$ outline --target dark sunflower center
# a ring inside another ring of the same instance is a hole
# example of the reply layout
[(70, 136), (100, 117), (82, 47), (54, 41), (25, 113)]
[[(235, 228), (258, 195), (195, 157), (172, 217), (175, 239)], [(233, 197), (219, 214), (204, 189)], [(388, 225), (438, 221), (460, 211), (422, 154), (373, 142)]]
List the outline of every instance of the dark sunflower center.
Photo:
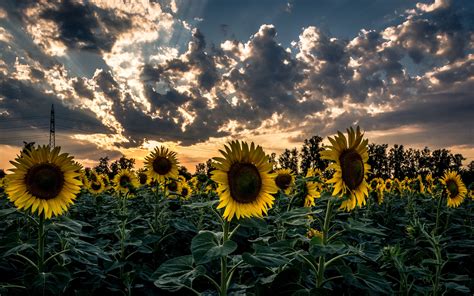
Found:
[(131, 184), (131, 180), (129, 176), (123, 175), (125, 176), (121, 176), (119, 182), (121, 187), (127, 187), (130, 182)]
[(391, 183), (386, 183), (386, 189), (389, 190), (390, 190), (391, 186)]
[(181, 193), (183, 196), (187, 196), (188, 194), (188, 189), (187, 188), (183, 188)]
[(171, 191), (177, 191), (178, 187), (178, 183), (175, 181), (171, 181), (168, 185), (168, 189)]
[(262, 181), (258, 170), (255, 165), (248, 163), (234, 163), (231, 167), (228, 173), (228, 180), (230, 191), (231, 197), (238, 202), (243, 203), (250, 203), (256, 200), (260, 192), (262, 185)]
[(61, 191), (65, 182), (63, 173), (59, 167), (53, 164), (47, 163), (43, 163), (35, 165), (30, 168), (25, 176), (25, 182), (28, 192), (34, 196), (41, 199), (48, 200), (57, 197)]
[(146, 184), (147, 180), (147, 175), (143, 173), (142, 173), (140, 174), (139, 175), (139, 181), (141, 185), (142, 185)]
[(99, 182), (95, 182), (93, 183), (92, 183), (91, 187), (93, 190), (97, 190), (101, 189), (102, 186), (101, 185)]
[(363, 181), (364, 177), (364, 164), (362, 158), (358, 152), (353, 149), (344, 151), (339, 158), (341, 164), (342, 174), (342, 178), (349, 188), (349, 189), (353, 190), (357, 188)]
[(459, 192), (458, 187), (455, 181), (449, 180), (446, 185), (449, 192), (449, 197), (452, 198), (456, 197), (457, 196)]
[(275, 179), (275, 182), (278, 187), (283, 190), (285, 190), (289, 188), (292, 179), (290, 175), (286, 174), (280, 174), (282, 175), (278, 175)]
[(152, 164), (153, 168), (153, 170), (157, 173), (161, 175), (165, 175), (171, 171), (172, 167), (172, 162), (168, 159), (166, 157), (158, 156), (159, 157), (155, 158)]

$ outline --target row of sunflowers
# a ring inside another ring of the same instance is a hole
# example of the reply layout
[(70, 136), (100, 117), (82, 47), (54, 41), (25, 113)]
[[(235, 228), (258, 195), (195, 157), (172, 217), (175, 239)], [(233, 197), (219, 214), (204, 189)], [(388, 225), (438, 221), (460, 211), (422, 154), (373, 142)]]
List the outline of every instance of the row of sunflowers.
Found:
[[(176, 153), (164, 147), (156, 148), (146, 159), (144, 171), (137, 173), (127, 170), (122, 170), (111, 180), (105, 175), (94, 172), (85, 173), (81, 165), (76, 162), (66, 153), (60, 154), (60, 147), (51, 150), (47, 145), (22, 153), (12, 163), (15, 167), (3, 182), (9, 199), (20, 209), (30, 209), (32, 213), (44, 214), (46, 218), (63, 214), (73, 202), (82, 186), (94, 194), (100, 194), (111, 187), (117, 193), (127, 194), (141, 186), (161, 187), (170, 192), (167, 196), (189, 199), (196, 188), (197, 176), (189, 181), (178, 174), (178, 162)], [(223, 157), (214, 157), (215, 169), (211, 178), (218, 185), (216, 190), (220, 199), (218, 209), (225, 208), (223, 215), (227, 219), (256, 216), (260, 217), (273, 205), (275, 193), (280, 190), (288, 194), (294, 188), (295, 176), (289, 169), (280, 169), (274, 170), (262, 148), (252, 143), (233, 141), (220, 150)], [(368, 163), (367, 143), (359, 129), (349, 128), (347, 138), (340, 132), (334, 138), (328, 137), (332, 145), (321, 156), (333, 162), (326, 170), (334, 171), (332, 178), (326, 180), (319, 169), (310, 169), (305, 178), (318, 177), (316, 181), (306, 181), (305, 207), (313, 206), (323, 190), (332, 190), (332, 195), (344, 198), (340, 207), (348, 211), (365, 205), (369, 190), (376, 192), (378, 203), (382, 203), (384, 192), (395, 192), (412, 191), (433, 193), (435, 180), (428, 174), (424, 180), (420, 175), (415, 179), (404, 178), (405, 180), (373, 178), (368, 184), (368, 177), (370, 170)], [(469, 192), (457, 172), (448, 171), (438, 182), (444, 186), (448, 206), (453, 207), (459, 206)], [(206, 191), (213, 190), (212, 185), (208, 185)]]

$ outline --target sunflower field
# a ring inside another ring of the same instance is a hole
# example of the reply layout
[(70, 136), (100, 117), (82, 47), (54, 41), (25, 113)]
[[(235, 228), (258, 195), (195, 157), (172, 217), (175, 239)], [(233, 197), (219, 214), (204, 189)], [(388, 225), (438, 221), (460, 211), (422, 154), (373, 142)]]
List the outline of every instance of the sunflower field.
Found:
[(182, 175), (178, 169), (180, 155), (164, 147), (157, 147), (145, 160), (145, 167), (137, 171), (121, 169), (113, 177), (90, 169), (86, 170), (69, 155), (49, 146), (38, 146), (19, 152), (11, 170), (0, 179), (0, 295), (347, 295), (471, 295), (474, 291), (474, 261), (473, 184), (467, 184), (456, 170), (446, 170), (440, 178), (422, 173), (413, 178), (375, 177), (369, 161), (368, 142), (359, 128), (349, 128), (346, 134), (339, 132), (319, 154), (329, 165), (324, 169), (313, 167), (304, 174), (297, 174), (289, 168), (275, 167), (260, 145), (238, 141), (229, 142), (213, 157), (211, 174)]

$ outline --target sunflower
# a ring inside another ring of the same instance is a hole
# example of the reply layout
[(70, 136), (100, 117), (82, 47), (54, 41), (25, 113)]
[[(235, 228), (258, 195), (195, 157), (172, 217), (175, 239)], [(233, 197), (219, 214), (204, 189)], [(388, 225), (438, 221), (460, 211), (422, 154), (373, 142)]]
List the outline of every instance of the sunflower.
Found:
[(375, 191), (376, 191), (376, 193), (377, 201), (379, 205), (383, 203), (384, 198), (385, 184), (382, 179), (380, 179), (381, 181), (378, 185)]
[(317, 237), (321, 239), (323, 238), (323, 233), (320, 231), (316, 229), (312, 228), (310, 228), (307, 233), (306, 236), (310, 239), (314, 237)]
[(102, 179), (100, 178), (99, 178), (95, 181), (89, 181), (88, 184), (88, 188), (89, 192), (93, 193), (93, 194), (97, 195), (105, 191), (106, 189), (106, 187)]
[(384, 188), (386, 192), (391, 192), (393, 188), (393, 181), (390, 179), (386, 179), (385, 181)]
[(304, 185), (303, 191), (304, 201), (304, 207), (308, 207), (315, 206), (315, 198), (319, 198), (321, 196), (319, 191), (318, 190), (318, 183), (307, 181)]
[(277, 175), (275, 179), (275, 182), (278, 188), (286, 194), (289, 194), (294, 184), (295, 179), (294, 175), (290, 169), (279, 169), (275, 171)]
[(176, 192), (180, 191), (181, 187), (181, 182), (180, 182), (176, 180), (168, 180), (166, 184), (166, 189), (172, 192)]
[(460, 176), (457, 172), (453, 171), (447, 171), (444, 175), (440, 180), (441, 184), (444, 185), (447, 198), (447, 203), (448, 207), (457, 207), (463, 202), (464, 198), (467, 193), (467, 189), (462, 181)]
[(427, 175), (425, 180), (426, 182), (426, 191), (431, 194), (433, 193), (434, 184), (434, 180), (431, 173)]
[(10, 199), (18, 209), (31, 209), (32, 213), (43, 214), (46, 219), (63, 214), (74, 201), (81, 188), (81, 181), (77, 178), (81, 175), (76, 171), (79, 169), (73, 162), (73, 157), (65, 153), (59, 154), (61, 148), (57, 147), (51, 150), (48, 146), (41, 146), (30, 150), (29, 153), (23, 153), (11, 162), (15, 168), (11, 169), (12, 174), (7, 175), (7, 185), (5, 191)]
[(272, 195), (278, 191), (274, 179), (276, 175), (270, 173), (272, 166), (264, 152), (261, 146), (255, 146), (253, 142), (249, 145), (245, 142), (233, 141), (224, 146), (225, 151), (219, 150), (224, 157), (216, 157), (214, 165), (216, 169), (211, 172), (212, 176), (211, 179), (218, 184), (217, 192), (219, 196), (220, 201), (217, 209), (225, 208), (223, 216), (230, 222), (235, 215), (239, 219), (242, 217), (250, 217), (254, 216), (261, 217), (273, 206), (274, 198)]
[(156, 147), (150, 155), (145, 158), (145, 167), (151, 179), (155, 179), (159, 182), (164, 182), (166, 178), (178, 179), (178, 162), (176, 156), (176, 152), (173, 152), (162, 146), (160, 148)]
[(309, 168), (306, 174), (306, 176), (307, 178), (317, 176), (321, 176), (322, 173), (320, 169), (316, 168)]
[(182, 199), (187, 200), (191, 197), (192, 193), (192, 190), (190, 186), (185, 182), (183, 183), (181, 183), (180, 189), (179, 193), (180, 193)]
[(421, 193), (424, 193), (425, 191), (425, 187), (423, 181), (423, 179), (421, 175), (418, 175), (415, 181), (415, 185), (416, 189)]
[(139, 187), (139, 182), (135, 174), (129, 170), (123, 169), (118, 172), (113, 181), (115, 185), (114, 188), (117, 192), (124, 193), (129, 193), (132, 186), (133, 189), (134, 188)]
[(342, 197), (349, 193), (348, 199), (344, 200), (340, 208), (349, 211), (355, 208), (356, 205), (361, 206), (367, 203), (365, 199), (368, 194), (368, 186), (366, 181), (370, 166), (367, 162), (368, 158), (367, 146), (368, 140), (363, 140), (363, 137), (358, 126), (356, 132), (352, 127), (347, 130), (348, 134), (348, 142), (344, 135), (340, 131), (334, 138), (328, 137), (332, 145), (326, 150), (321, 152), (321, 158), (334, 161), (327, 169), (335, 169), (334, 177), (326, 182), (334, 185), (334, 190), (332, 194), (334, 196), (338, 195)]
[(150, 180), (149, 175), (144, 172), (141, 172), (137, 173), (137, 178), (139, 182), (140, 186), (144, 186), (149, 184)]
[(376, 191), (382, 182), (382, 179), (380, 178), (374, 178), (369, 182), (368, 187), (369, 187), (371, 191)]

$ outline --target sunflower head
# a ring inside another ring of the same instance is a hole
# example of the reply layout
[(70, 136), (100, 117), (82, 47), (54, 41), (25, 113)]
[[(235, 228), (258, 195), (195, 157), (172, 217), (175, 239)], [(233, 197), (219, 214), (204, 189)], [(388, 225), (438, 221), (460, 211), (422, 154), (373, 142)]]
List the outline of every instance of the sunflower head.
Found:
[(184, 183), (181, 183), (181, 188), (179, 194), (180, 192), (181, 199), (187, 200), (191, 197), (192, 193), (192, 189), (186, 182), (182, 182)]
[(218, 209), (225, 208), (224, 217), (229, 221), (235, 216), (239, 219), (242, 217), (250, 217), (255, 216), (260, 217), (272, 207), (274, 198), (271, 194), (275, 193), (279, 190), (275, 183), (274, 179), (277, 175), (269, 173), (272, 169), (272, 165), (260, 146), (256, 146), (253, 142), (249, 145), (245, 142), (234, 141), (224, 146), (225, 151), (221, 150), (220, 151), (224, 157), (216, 157), (214, 165), (215, 169), (212, 173), (211, 179), (219, 184), (217, 190), (220, 200)]
[(309, 168), (306, 174), (306, 176), (307, 178), (317, 176), (321, 176), (322, 174), (321, 170), (318, 168)]
[(366, 203), (365, 197), (369, 195), (366, 181), (370, 166), (367, 162), (368, 158), (367, 146), (368, 140), (363, 140), (363, 135), (358, 126), (355, 132), (352, 127), (347, 130), (348, 135), (347, 139), (340, 131), (334, 138), (328, 137), (331, 144), (327, 150), (321, 152), (322, 159), (326, 159), (334, 162), (327, 168), (336, 170), (333, 176), (327, 183), (334, 184), (333, 196), (349, 196), (341, 205), (341, 209), (352, 210), (356, 205), (361, 206)]
[(386, 179), (385, 182), (385, 191), (390, 192), (392, 191), (393, 187), (393, 181), (390, 179)]
[(18, 209), (31, 209), (32, 213), (38, 212), (38, 215), (43, 214), (47, 219), (64, 213), (74, 201), (82, 183), (79, 179), (80, 173), (78, 172), (80, 169), (74, 162), (72, 157), (65, 153), (59, 154), (61, 148), (57, 147), (51, 150), (49, 146), (41, 146), (37, 148), (31, 148), (28, 153), (21, 153), (15, 160), (11, 162), (15, 168), (10, 170), (13, 172), (7, 176), (7, 183), (6, 192), (9, 198), (15, 205)]
[(444, 187), (445, 193), (447, 197), (447, 203), (448, 207), (457, 207), (461, 204), (465, 197), (467, 193), (467, 189), (465, 185), (462, 181), (460, 176), (457, 172), (453, 171), (447, 171), (444, 175), (440, 180), (441, 183)]
[(149, 175), (144, 172), (141, 172), (137, 173), (137, 178), (139, 182), (140, 186), (144, 186), (149, 184), (150, 180)]
[(101, 193), (105, 191), (106, 189), (106, 187), (102, 179), (100, 178), (96, 181), (89, 181), (88, 184), (88, 191), (96, 195)]
[(318, 184), (314, 182), (310, 181), (306, 181), (304, 184), (303, 191), (302, 193), (304, 198), (304, 207), (310, 207), (315, 206), (315, 198), (320, 198), (321, 196), (320, 191), (318, 191)]
[(151, 179), (154, 179), (160, 182), (164, 182), (166, 178), (178, 179), (178, 163), (175, 152), (173, 152), (162, 146), (160, 148), (156, 147), (152, 153), (145, 158), (145, 167)]
[(292, 186), (293, 188), (295, 178), (294, 175), (290, 169), (280, 169), (275, 171), (276, 176), (275, 178), (275, 182), (277, 186), (280, 190), (286, 194), (290, 193)]
[(114, 178), (113, 182), (115, 183), (114, 188), (117, 192), (124, 193), (130, 193), (135, 188), (139, 187), (139, 182), (135, 174), (129, 170), (123, 169), (121, 169)]

